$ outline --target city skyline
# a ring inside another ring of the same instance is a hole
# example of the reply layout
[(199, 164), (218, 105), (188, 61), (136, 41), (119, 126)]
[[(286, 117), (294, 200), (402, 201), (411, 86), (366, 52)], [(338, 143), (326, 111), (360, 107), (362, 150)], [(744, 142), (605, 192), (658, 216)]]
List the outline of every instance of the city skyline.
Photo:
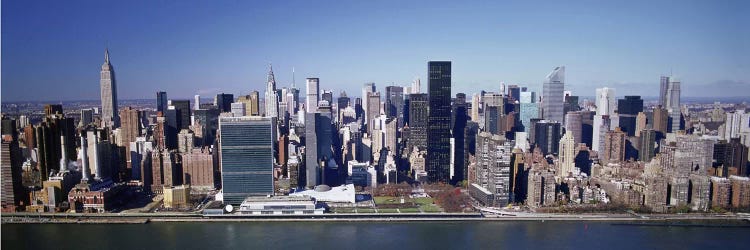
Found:
[[(750, 82), (744, 74), (749, 66), (741, 57), (748, 54), (748, 36), (740, 24), (747, 18), (738, 11), (745, 3), (703, 6), (699, 4), (653, 4), (637, 3), (627, 6), (593, 5), (549, 5), (536, 9), (525, 4), (507, 3), (479, 8), (439, 3), (425, 9), (412, 2), (397, 8), (388, 4), (351, 3), (338, 5), (291, 3), (287, 6), (255, 4), (227, 9), (212, 7), (201, 13), (195, 5), (162, 6), (137, 4), (124, 7), (95, 5), (89, 6), (27, 6), (23, 3), (5, 4), (2, 33), (4, 56), (2, 101), (9, 102), (29, 100), (54, 101), (98, 99), (97, 76), (90, 71), (101, 64), (101, 51), (108, 48), (118, 69), (118, 99), (151, 98), (156, 91), (167, 91), (173, 98), (189, 98), (195, 95), (210, 96), (224, 92), (244, 95), (254, 90), (265, 91), (268, 62), (276, 66), (277, 88), (290, 86), (294, 67), (297, 87), (302, 87), (303, 79), (311, 77), (320, 78), (321, 89), (334, 89), (335, 96), (343, 90), (351, 95), (358, 92), (364, 82), (374, 82), (382, 88), (389, 85), (408, 86), (415, 77), (427, 80), (422, 64), (429, 60), (449, 60), (453, 62), (453, 95), (460, 92), (471, 93), (479, 89), (498, 91), (501, 83), (524, 85), (539, 93), (546, 73), (555, 66), (566, 65), (566, 89), (580, 96), (594, 96), (594, 87), (613, 87), (619, 95), (659, 96), (659, 76), (670, 76), (670, 70), (682, 82), (685, 97), (706, 97), (750, 92)], [(452, 18), (438, 21), (446, 28), (440, 34), (426, 33), (422, 19), (432, 13), (456, 15)], [(305, 18), (304, 13), (343, 13), (325, 19)], [(173, 20), (166, 20), (155, 15), (166, 8), (174, 8)], [(92, 21), (103, 18), (96, 10), (112, 9), (107, 18), (113, 23)], [(289, 16), (289, 21), (260, 21), (267, 16)], [(142, 11), (145, 20), (134, 20), (128, 11)], [(673, 15), (654, 15), (661, 7), (668, 7)], [(233, 32), (228, 27), (235, 23), (248, 32)], [(48, 28), (40, 27), (55, 20), (64, 20)], [(345, 35), (329, 30), (335, 23)], [(209, 14), (228, 12), (220, 18)], [(637, 20), (630, 15), (642, 16), (644, 20)], [(609, 27), (623, 28), (615, 33)], [(37, 91), (24, 91), (30, 86)], [(266, 41), (260, 33), (270, 37)]]

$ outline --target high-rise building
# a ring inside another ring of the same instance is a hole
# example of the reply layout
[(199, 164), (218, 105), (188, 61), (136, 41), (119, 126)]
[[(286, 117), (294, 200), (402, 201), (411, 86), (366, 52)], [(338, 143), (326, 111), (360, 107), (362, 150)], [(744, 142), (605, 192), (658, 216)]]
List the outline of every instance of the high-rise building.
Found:
[(451, 61), (430, 61), (428, 64), (428, 70), (429, 80), (428, 85), (429, 100), (427, 140), (427, 148), (426, 169), (428, 176), (429, 182), (448, 182), (450, 175), (450, 140), (451, 82)]
[(542, 112), (544, 120), (556, 121), (562, 123), (564, 118), (563, 101), (564, 95), (565, 69), (564, 65), (555, 68), (546, 78), (543, 84), (543, 91)]
[[(364, 117), (369, 117), (367, 116), (368, 108), (368, 93), (372, 93), (376, 92), (376, 88), (375, 83), (365, 83), (362, 89), (362, 100), (363, 104), (362, 105), (364, 112)], [(366, 118), (365, 120), (365, 124), (369, 123), (368, 122)]]
[(4, 132), (2, 142), (0, 142), (0, 173), (2, 180), (0, 200), (3, 212), (15, 212), (18, 207), (29, 204), (28, 199), (28, 195), (25, 194), (25, 189), (22, 183), (22, 173), (23, 155), (18, 145), (18, 141), (13, 139), (11, 134), (7, 136)]
[(601, 159), (603, 163), (619, 163), (625, 160), (626, 138), (626, 134), (618, 126), (614, 131), (610, 131), (606, 132), (604, 140), (604, 152), (601, 152)]
[(408, 123), (409, 129), (408, 147), (410, 151), (415, 147), (417, 147), (421, 150), (426, 150), (427, 144), (427, 128), (429, 123), (428, 118), (429, 99), (427, 94), (409, 94), (409, 119)]
[(417, 78), (412, 82), (411, 91), (410, 95), (411, 94), (421, 93), (421, 82), (419, 78)]
[(639, 112), (637, 116), (636, 115), (636, 119), (635, 124), (636, 122), (635, 131), (635, 136), (640, 136), (640, 132), (648, 128), (648, 117), (646, 113), (644, 112)]
[(619, 125), (622, 129), (629, 136), (636, 136), (636, 120), (638, 113), (643, 112), (643, 99), (639, 96), (625, 96), (624, 100), (619, 98), (617, 107), (619, 118)]
[(582, 121), (583, 117), (581, 112), (575, 111), (573, 112), (567, 112), (565, 120), (565, 130), (571, 132), (575, 143), (575, 145), (582, 142), (582, 125), (583, 125)]
[(661, 76), (660, 79), (659, 105), (663, 107), (666, 107), (668, 102), (667, 100), (668, 96), (669, 83), (670, 81), (669, 77), (665, 76)]
[(200, 103), (201, 105), (200, 99), (200, 95), (194, 95), (194, 101), (193, 110), (201, 109), (200, 108)]
[[(120, 140), (118, 146), (124, 146), (126, 154), (126, 169), (132, 169), (132, 161), (130, 151), (130, 146), (131, 142), (135, 142), (136, 138), (137, 137), (141, 136), (141, 125), (142, 113), (138, 110), (134, 109), (131, 107), (127, 107), (120, 111), (121, 122), (120, 133)], [(131, 171), (126, 172), (131, 174)]]
[(163, 91), (160, 91), (156, 93), (157, 100), (156, 107), (157, 108), (157, 112), (163, 112), (167, 109), (168, 103), (167, 93)]
[(234, 98), (233, 94), (229, 94), (221, 93), (222, 94), (217, 94), (215, 102), (215, 106), (217, 106), (220, 112), (231, 112), (231, 102), (232, 104), (234, 102)]
[(453, 174), (453, 183), (458, 183), (466, 179), (467, 173), (464, 172), (465, 166), (466, 149), (465, 146), (465, 131), (468, 119), (468, 112), (466, 100), (466, 94), (457, 92), (455, 100), (453, 103), (451, 115), (451, 127), (454, 140), (453, 160), (454, 170)]
[(191, 114), (190, 99), (186, 100), (171, 100), (171, 104), (177, 111), (177, 129), (188, 129), (191, 124)]
[(592, 146), (595, 151), (602, 152), (604, 143), (602, 139), (605, 133), (610, 130), (611, 118), (615, 114), (616, 106), (615, 89), (605, 87), (596, 89), (596, 115), (594, 116), (592, 136)]
[(399, 128), (403, 127), (404, 123), (404, 96), (403, 87), (397, 86), (386, 86), (386, 110), (385, 114), (389, 117), (393, 117), (397, 118), (397, 124)]
[(681, 122), (681, 104), (680, 99), (681, 91), (680, 87), (681, 83), (675, 78), (670, 78), (667, 94), (667, 105), (665, 106), (669, 115), (669, 120), (670, 126), (668, 126), (669, 132), (675, 132), (682, 129)]
[(231, 204), (240, 204), (248, 196), (272, 195), (274, 191), (273, 177), (274, 159), (273, 152), (274, 128), (272, 118), (268, 117), (223, 117), (219, 119), (220, 137), (219, 147), (224, 203)]
[(557, 156), (559, 148), (559, 144), (561, 137), (561, 126), (560, 122), (543, 120), (535, 123), (534, 139), (535, 146), (539, 148), (544, 155), (552, 154)]
[(472, 175), (476, 178), (470, 182), (477, 185), (488, 191), (492, 194), (493, 198), (489, 204), (484, 204), (488, 206), (504, 207), (510, 202), (511, 186), (511, 161), (513, 142), (500, 135), (495, 135), (485, 132), (480, 132), (476, 138), (476, 143), (477, 153), (476, 151), (477, 162), (474, 169), (475, 173)]
[(275, 78), (273, 71), (272, 66), (269, 65), (269, 71), (267, 77), (267, 86), (265, 94), (265, 100), (264, 98), (266, 109), (266, 116), (271, 117), (279, 117), (278, 106), (279, 101), (277, 97), (278, 97)]
[(714, 149), (713, 158), (716, 160), (714, 164), (722, 169), (720, 176), (726, 177), (730, 175), (747, 176), (748, 174), (747, 168), (748, 160), (748, 147), (742, 144), (739, 138), (734, 138), (729, 141), (721, 141), (714, 145)]
[(667, 111), (664, 107), (660, 106), (658, 106), (653, 108), (653, 128), (657, 133), (658, 131), (658, 137), (663, 137), (668, 131), (668, 122), (669, 116)]
[(195, 123), (200, 125), (200, 131), (193, 131), (197, 133), (200, 132), (201, 136), (197, 142), (198, 146), (208, 146), (213, 145), (216, 138), (216, 132), (218, 128), (218, 118), (220, 113), (217, 107), (210, 105), (208, 109), (199, 109), (194, 111), (194, 117)]
[(524, 91), (520, 93), (520, 108), (519, 119), (521, 123), (524, 131), (528, 132), (534, 129), (531, 124), (531, 119), (539, 119), (539, 105), (536, 101), (536, 96), (535, 92)]
[(93, 109), (89, 108), (90, 109), (81, 109), (80, 114), (79, 128), (80, 127), (84, 127), (87, 125), (91, 124), (93, 121)]
[(233, 116), (237, 117), (244, 116), (246, 115), (245, 104), (240, 102), (236, 102), (231, 104), (231, 112)]
[(372, 133), (373, 125), (373, 119), (380, 116), (381, 105), (380, 98), (380, 92), (368, 92), (367, 94), (365, 114), (367, 129), (368, 133)]
[(305, 108), (308, 113), (315, 113), (317, 110), (317, 106), (320, 99), (320, 93), (319, 78), (306, 78), (306, 87), (307, 91)]
[(645, 129), (640, 131), (639, 137), (640, 141), (639, 156), (639, 160), (645, 162), (649, 162), (655, 155), (656, 132), (652, 129)]
[(120, 126), (120, 122), (118, 114), (117, 91), (114, 69), (110, 61), (108, 49), (105, 49), (105, 61), (101, 68), (100, 77), (102, 112), (102, 116), (101, 116), (103, 124), (108, 127), (112, 127), (116, 128)]
[(570, 131), (566, 131), (564, 135), (561, 139), (559, 143), (559, 149), (560, 153), (559, 162), (560, 168), (558, 172), (558, 176), (563, 178), (568, 176), (574, 172), (576, 151), (577, 144), (574, 139), (573, 133)]
[(339, 169), (335, 161), (334, 154), (332, 150), (334, 131), (333, 133), (332, 119), (330, 111), (319, 110), (313, 113), (307, 113), (305, 116), (305, 153), (306, 183), (308, 188), (313, 188), (318, 185), (323, 184), (331, 184), (337, 180), (338, 176), (330, 176), (334, 171)]

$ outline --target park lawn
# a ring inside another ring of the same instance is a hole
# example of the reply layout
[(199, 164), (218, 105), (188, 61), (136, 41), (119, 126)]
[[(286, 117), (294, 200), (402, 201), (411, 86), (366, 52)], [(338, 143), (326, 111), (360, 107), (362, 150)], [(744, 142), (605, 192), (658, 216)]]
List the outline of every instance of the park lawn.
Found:
[(427, 197), (419, 197), (421, 198), (416, 198), (412, 199), (413, 202), (419, 205), (426, 205), (433, 204), (434, 200), (433, 198)]
[(383, 196), (378, 196), (373, 198), (376, 204), (400, 204), (400, 199), (399, 197)]
[(387, 209), (378, 209), (378, 212), (381, 213), (398, 213), (398, 210), (397, 209), (389, 208)]
[(402, 213), (420, 213), (420, 210), (417, 208), (401, 208), (400, 211)]
[(422, 205), (424, 206), (420, 206), (420, 207), (424, 212), (431, 213), (441, 212), (441, 209), (435, 205)]
[(359, 213), (375, 213), (375, 209), (369, 208), (358, 208), (357, 211)]

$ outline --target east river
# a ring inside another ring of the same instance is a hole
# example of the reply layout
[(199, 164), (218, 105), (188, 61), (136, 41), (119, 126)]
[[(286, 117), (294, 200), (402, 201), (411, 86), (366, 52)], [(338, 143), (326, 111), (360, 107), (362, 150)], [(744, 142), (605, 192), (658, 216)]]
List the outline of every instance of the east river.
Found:
[(493, 221), (439, 222), (315, 222), (154, 222), (146, 224), (3, 224), (1, 228), (2, 234), (2, 249), (322, 249), (607, 249), (750, 249), (750, 228), (746, 227), (748, 223), (733, 223), (726, 227), (712, 224), (695, 227), (618, 225), (611, 222)]

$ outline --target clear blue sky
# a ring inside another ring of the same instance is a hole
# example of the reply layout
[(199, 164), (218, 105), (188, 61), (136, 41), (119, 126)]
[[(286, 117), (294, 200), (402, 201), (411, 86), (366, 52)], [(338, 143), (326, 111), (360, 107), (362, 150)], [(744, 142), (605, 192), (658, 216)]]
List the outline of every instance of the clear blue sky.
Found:
[(289, 86), (292, 80), (291, 69), (295, 66), (297, 87), (303, 87), (305, 77), (319, 77), (323, 89), (344, 90), (357, 97), (364, 82), (375, 82), (379, 90), (390, 84), (408, 85), (414, 77), (422, 77), (423, 92), (427, 84), (425, 77), (428, 60), (453, 60), (453, 92), (473, 93), (480, 90), (497, 91), (501, 82), (525, 85), (539, 91), (544, 77), (557, 65), (567, 66), (567, 88), (578, 95), (593, 96), (595, 87), (606, 86), (617, 88), (617, 96), (628, 94), (657, 96), (659, 76), (672, 71), (683, 83), (683, 96), (750, 96), (750, 4), (746, 1), (594, 1), (498, 1), (476, 2), (454, 1), (156, 1), (2, 1), (2, 101), (57, 100), (99, 99), (99, 73), (105, 47), (109, 47), (117, 79), (120, 99), (154, 98), (156, 90), (166, 90), (170, 97), (212, 96), (218, 92), (245, 94), (253, 90), (263, 91), (267, 64), (273, 63), (279, 87)]

